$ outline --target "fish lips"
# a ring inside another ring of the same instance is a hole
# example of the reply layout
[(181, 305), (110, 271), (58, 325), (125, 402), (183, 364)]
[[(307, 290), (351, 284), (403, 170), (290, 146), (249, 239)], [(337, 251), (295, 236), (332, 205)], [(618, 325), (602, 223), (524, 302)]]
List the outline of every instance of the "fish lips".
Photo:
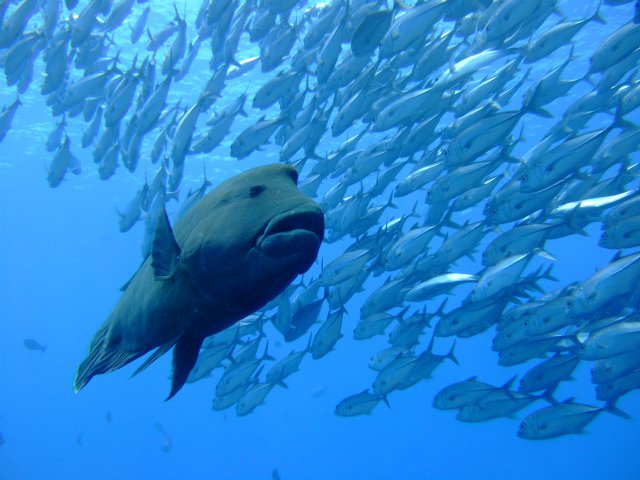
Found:
[(297, 263), (299, 269), (298, 273), (302, 273), (308, 270), (315, 260), (324, 235), (324, 217), (321, 209), (317, 206), (305, 205), (276, 216), (270, 220), (265, 229), (256, 242), (257, 248), (267, 257), (280, 260), (289, 259)]

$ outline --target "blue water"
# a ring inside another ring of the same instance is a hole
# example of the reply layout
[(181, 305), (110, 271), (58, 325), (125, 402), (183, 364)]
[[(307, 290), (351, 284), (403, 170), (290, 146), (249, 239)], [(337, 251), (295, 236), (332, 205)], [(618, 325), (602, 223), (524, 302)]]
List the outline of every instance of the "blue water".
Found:
[[(622, 398), (617, 405), (633, 417), (630, 421), (602, 413), (587, 429), (587, 433), (534, 443), (516, 437), (517, 420), (501, 419), (475, 425), (455, 421), (455, 412), (432, 409), (433, 395), (446, 385), (476, 375), (482, 380), (496, 385), (536, 364), (536, 360), (510, 368), (498, 367), (496, 353), (490, 350), (493, 331), (457, 342), (456, 351), (460, 366), (445, 361), (436, 371), (433, 379), (389, 395), (390, 409), (381, 403), (369, 417), (341, 418), (332, 413), (339, 399), (370, 387), (376, 373), (366, 368), (370, 356), (387, 346), (385, 336), (358, 343), (351, 338), (361, 302), (380, 281), (371, 281), (364, 292), (347, 304), (342, 338), (335, 351), (316, 362), (307, 355), (299, 371), (287, 380), (288, 389), (274, 387), (265, 404), (246, 417), (236, 417), (234, 409), (216, 413), (210, 409), (218, 376), (185, 386), (170, 402), (162, 402), (169, 390), (170, 357), (166, 355), (131, 381), (134, 364), (95, 379), (79, 394), (73, 394), (72, 382), (78, 363), (84, 358), (90, 339), (120, 297), (119, 288), (139, 265), (143, 225), (141, 221), (127, 234), (119, 233), (116, 206), (123, 208), (144, 181), (146, 141), (139, 169), (132, 175), (121, 166), (116, 175), (106, 182), (99, 181), (89, 149), (81, 150), (78, 143), (85, 125), (78, 119), (70, 120), (68, 130), (84, 172), (78, 177), (68, 174), (60, 188), (48, 188), (45, 168), (52, 160), (43, 145), (56, 122), (39, 94), (43, 62), (38, 60), (33, 82), (0, 149), (0, 430), (6, 441), (0, 448), (0, 479), (106, 479), (110, 478), (269, 479), (275, 467), (283, 479), (497, 478), (594, 479), (602, 478), (635, 479), (640, 471), (640, 394), (637, 390)], [(553, 272), (560, 282), (544, 284), (549, 290), (585, 278), (609, 261), (614, 252), (597, 247), (599, 225), (591, 225), (588, 237), (573, 236), (546, 244), (557, 260)], [(243, 169), (278, 160), (278, 150), (273, 146), (240, 162), (227, 156), (234, 137), (263, 114), (252, 110), (249, 119), (239, 118), (226, 142), (209, 155), (188, 157), (182, 194), (200, 183), (203, 161), (214, 184)], [(602, 9), (608, 26), (588, 25), (576, 38), (576, 61), (562, 78), (582, 76), (589, 54), (601, 39), (631, 17), (632, 4)], [(208, 76), (206, 42), (189, 75), (172, 89), (168, 103), (184, 97), (183, 104), (192, 104)], [(589, 362), (580, 363), (573, 380), (562, 384), (556, 396), (596, 404), (594, 387), (589, 380)], [(268, 78), (257, 69), (245, 78), (228, 81), (221, 104), (249, 89), (249, 97)], [(522, 154), (539, 139), (550, 123), (533, 116), (525, 117), (525, 142), (515, 153)], [(306, 346), (306, 336), (290, 346), (268, 324), (269, 352), (279, 358)], [(174, 16), (169, 3), (154, 1), (148, 25), (153, 32)], [(564, 1), (560, 7), (569, 18), (585, 18), (595, 8), (580, 1)], [(531, 78), (567, 58), (563, 49), (554, 58), (534, 65)], [(345, 244), (324, 244), (320, 255), (326, 263), (340, 253)], [(23, 339), (34, 338), (48, 346), (45, 353), (24, 349)], [(335, 139), (325, 135), (318, 150), (329, 151), (347, 138), (346, 134)], [(14, 88), (0, 87), (0, 105), (10, 104), (15, 97)], [(400, 202), (398, 211), (385, 212), (382, 222), (411, 207), (416, 198)], [(162, 451), (164, 437), (153, 424), (159, 422), (173, 442), (170, 452)], [(475, 273), (480, 269), (475, 262), (460, 261), (457, 271)], [(443, 354), (450, 348), (450, 339), (437, 339), (435, 351)], [(583, 83), (573, 90), (565, 104), (591, 88)], [(187, 19), (193, 19), (199, 2), (187, 2)], [(240, 49), (250, 57), (256, 51), (244, 38)], [(123, 42), (123, 57), (131, 58), (134, 52)], [(321, 397), (311, 396), (319, 386), (327, 389)], [(314, 266), (305, 278), (317, 276), (320, 267)], [(419, 349), (424, 349), (431, 335), (427, 331)], [(563, 112), (561, 101), (552, 110)]]

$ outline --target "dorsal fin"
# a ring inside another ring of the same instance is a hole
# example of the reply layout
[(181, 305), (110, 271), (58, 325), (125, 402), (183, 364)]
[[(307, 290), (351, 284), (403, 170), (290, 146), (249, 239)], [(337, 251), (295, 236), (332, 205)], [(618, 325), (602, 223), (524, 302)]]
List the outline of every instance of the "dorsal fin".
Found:
[(154, 273), (156, 279), (167, 279), (173, 276), (179, 264), (181, 251), (179, 246), (176, 241), (169, 222), (166, 210), (163, 205), (162, 213), (155, 228), (152, 249), (152, 266)]

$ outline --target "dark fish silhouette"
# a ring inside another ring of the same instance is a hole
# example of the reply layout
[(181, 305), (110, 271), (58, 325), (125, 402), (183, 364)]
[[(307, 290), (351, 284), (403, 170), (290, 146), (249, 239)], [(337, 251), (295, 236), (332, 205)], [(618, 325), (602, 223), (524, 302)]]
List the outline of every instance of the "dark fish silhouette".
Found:
[(225, 329), (258, 309), (274, 298), (300, 274), (308, 270), (315, 260), (323, 238), (324, 219), (321, 207), (296, 189), (298, 174), (291, 166), (274, 164), (250, 170), (224, 182), (207, 194), (175, 223), (173, 232), (165, 211), (155, 231), (152, 253), (144, 262), (129, 283), (120, 300), (92, 340), (87, 358), (79, 366), (74, 384), (76, 392), (84, 387), (94, 375), (116, 370), (156, 348), (154, 352), (135, 373), (139, 372), (174, 346), (171, 397), (183, 386), (196, 361), (203, 339)]
[(382, 39), (389, 29), (393, 18), (393, 10), (383, 10), (368, 14), (355, 31), (352, 38), (351, 47), (353, 54), (358, 57), (372, 54), (379, 45)]
[(41, 345), (38, 341), (34, 339), (29, 338), (24, 340), (24, 342), (23, 343), (26, 349), (40, 351), (44, 353), (46, 350), (46, 345)]

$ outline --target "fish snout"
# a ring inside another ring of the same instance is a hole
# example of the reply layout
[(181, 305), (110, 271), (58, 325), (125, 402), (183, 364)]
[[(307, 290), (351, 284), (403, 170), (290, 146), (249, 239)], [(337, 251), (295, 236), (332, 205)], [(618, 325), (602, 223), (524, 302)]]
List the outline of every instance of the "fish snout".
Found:
[(319, 248), (324, 236), (324, 215), (319, 206), (313, 204), (295, 208), (285, 213), (276, 216), (269, 222), (262, 235), (258, 238), (257, 246), (263, 254), (271, 258), (281, 259), (291, 257), (297, 257), (302, 271), (306, 271), (316, 259)]

